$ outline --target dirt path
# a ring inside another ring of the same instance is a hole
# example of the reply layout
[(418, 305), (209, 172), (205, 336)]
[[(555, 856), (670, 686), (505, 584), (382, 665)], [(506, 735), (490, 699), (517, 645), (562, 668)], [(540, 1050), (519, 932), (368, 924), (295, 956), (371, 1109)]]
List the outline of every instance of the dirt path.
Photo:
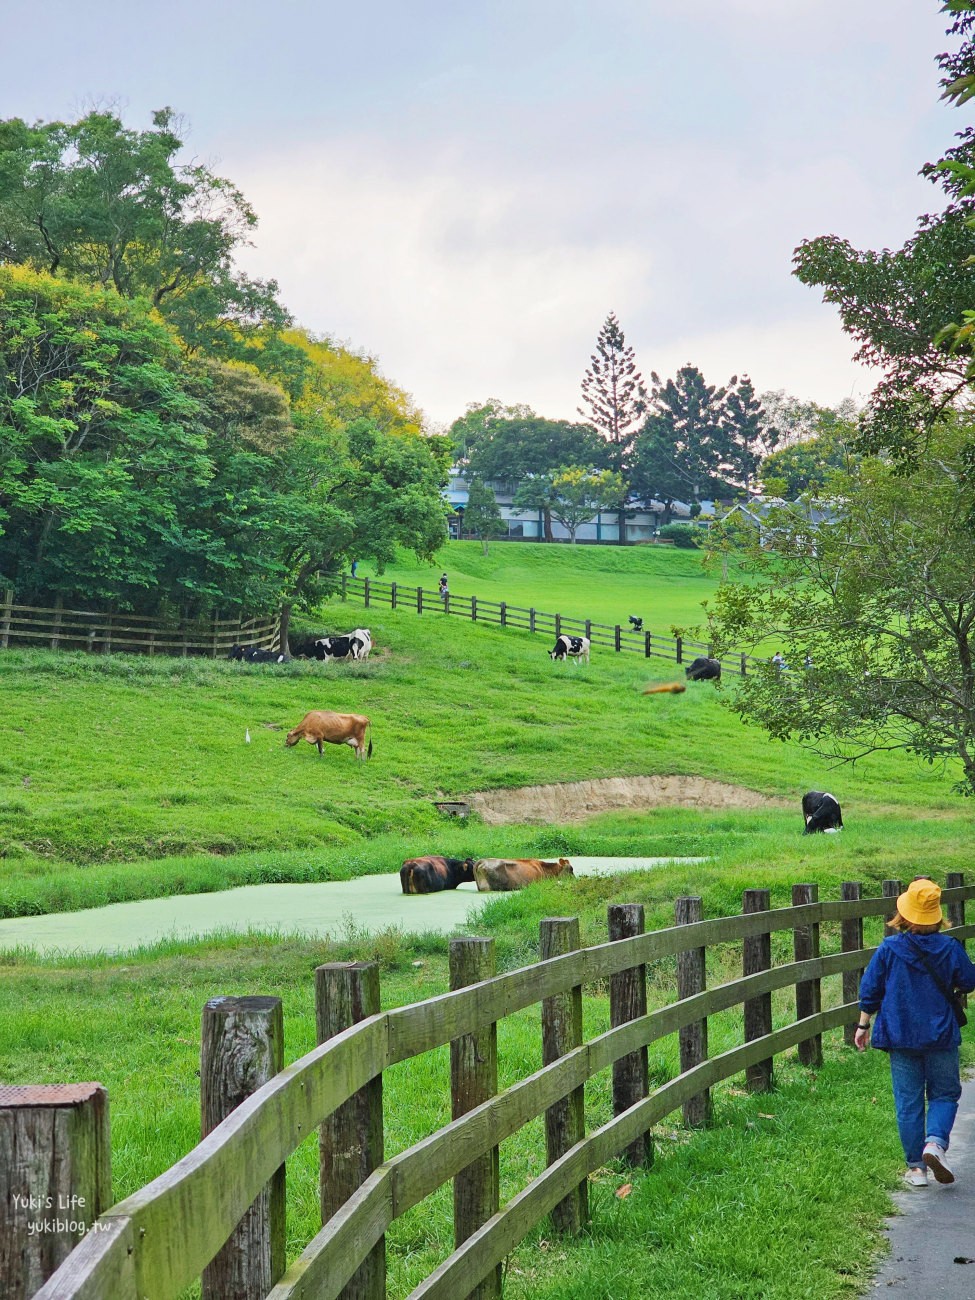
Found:
[(664, 775), (657, 776), (608, 778), (571, 783), (546, 785), (474, 793), (469, 799), (473, 809), (490, 825), (539, 822), (554, 823), (582, 820), (601, 812), (622, 809), (649, 809), (666, 806), (716, 809), (739, 808), (787, 808), (793, 806), (789, 800), (771, 797), (746, 788), (693, 776)]

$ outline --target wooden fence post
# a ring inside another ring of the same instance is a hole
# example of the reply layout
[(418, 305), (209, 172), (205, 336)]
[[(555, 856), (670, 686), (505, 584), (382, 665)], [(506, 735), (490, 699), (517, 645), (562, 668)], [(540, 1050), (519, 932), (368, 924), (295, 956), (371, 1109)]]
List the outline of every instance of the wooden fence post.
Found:
[(416, 590), (416, 608), (417, 614), (422, 614), (423, 610), (423, 591), (422, 586), (418, 586)]
[[(582, 989), (580, 985), (542, 1000), (542, 1065), (550, 1064), (569, 1051), (582, 1044)], [(546, 1110), (545, 1119), (547, 1162), (550, 1166), (585, 1136), (584, 1090), (581, 1086)], [(543, 919), (540, 923), (540, 958), (545, 961), (580, 948), (580, 930), (578, 917)], [(572, 1234), (578, 1233), (588, 1219), (588, 1185), (584, 1180), (553, 1208), (550, 1218), (556, 1231)]]
[(897, 933), (896, 929), (889, 924), (896, 912), (896, 899), (903, 890), (900, 880), (889, 879), (882, 882), (882, 897), (892, 900), (889, 913), (885, 913), (885, 921), (883, 931), (884, 938)]
[[(228, 1115), (283, 1068), (283, 1011), (280, 997), (220, 997), (209, 1000), (203, 1007), (201, 1057), (201, 1137), (205, 1137)], [(285, 1168), (283, 1164), (266, 1184), (227, 1241), (202, 1274), (202, 1300), (221, 1300), (230, 1295), (236, 1300), (262, 1300), (285, 1271)]]
[(6, 1300), (29, 1300), (53, 1274), (96, 1219), (112, 1205), (108, 1094), (98, 1082), (62, 1085), (0, 1086), (0, 1295)]
[[(320, 1131), (320, 1190), (322, 1223), (326, 1223), (384, 1160), (384, 1143), (382, 1101), (383, 1087), (381, 1074), (353, 1095), (322, 1124)], [(317, 1042), (321, 1044), (356, 1023), (380, 1012), (380, 974), (377, 962), (328, 963), (315, 968)], [(340, 1293), (340, 1300), (384, 1300), (386, 1293), (386, 1257), (384, 1236), (376, 1244)]]
[(218, 655), (218, 642), (219, 638), (218, 621), (218, 615), (215, 610), (212, 616), (212, 646), (211, 657), (216, 659)]
[(368, 608), (370, 604), (370, 579), (366, 577), (363, 584), (363, 591), (364, 607)]
[(536, 611), (534, 607), (529, 608), (529, 629), (530, 633), (535, 633), (536, 627), (535, 628)]
[(746, 653), (742, 652), (740, 658), (740, 674), (744, 677), (747, 673), (747, 657)]
[[(947, 918), (951, 927), (961, 926), (965, 925), (965, 901), (963, 899), (956, 902), (950, 902), (946, 904)], [(963, 887), (965, 882), (964, 873), (958, 872), (951, 872), (946, 874), (946, 888), (950, 889)], [(961, 941), (965, 947), (965, 941)]]
[(587, 619), (585, 621), (585, 635), (591, 642), (592, 628), (592, 624), (591, 620)]
[(341, 592), (341, 598), (344, 602), (347, 598), (347, 589), (348, 575), (344, 571), (342, 575)]
[(59, 649), (60, 639), (60, 632), (62, 624), (63, 608), (63, 596), (59, 594), (55, 599), (54, 608), (54, 617), (52, 629), (51, 645), (51, 649), (55, 651)]
[(476, 595), (472, 595), (470, 599), (471, 601), (471, 621), (477, 621), (477, 599)]
[(555, 635), (557, 639), (561, 634), (561, 613), (557, 612), (554, 617), (555, 619)]
[(2, 619), (0, 623), (0, 648), (6, 649), (9, 645), (11, 623), (12, 619), (12, 609), (14, 597), (14, 590), (11, 586), (4, 589), (4, 597)]
[[(610, 976), (610, 1021), (613, 1028), (647, 1015), (646, 965), (640, 965)], [(613, 1114), (619, 1115), (647, 1096), (649, 1089), (648, 1050), (644, 1047), (615, 1061), (612, 1068)], [(622, 940), (645, 933), (645, 916), (643, 904), (617, 904), (608, 907), (608, 931), (610, 941)], [(620, 1154), (633, 1166), (650, 1166), (653, 1161), (653, 1140), (649, 1130)]]
[(621, 627), (617, 624), (614, 629), (614, 649), (616, 653), (620, 653), (621, 649)]
[[(820, 954), (820, 925), (816, 922), (794, 926), (794, 960), (798, 962), (818, 958)], [(804, 1019), (821, 1011), (821, 979), (796, 982), (795, 990), (796, 1020)], [(800, 1063), (808, 1067), (819, 1068), (822, 1064), (822, 1034), (817, 1034), (798, 1043), (798, 1055)], [(818, 884), (812, 883), (792, 885), (792, 903), (794, 907), (818, 903)]]
[(683, 648), (682, 643), (682, 639), (679, 635), (675, 640), (676, 658), (676, 663), (680, 665), (683, 661), (682, 652)]
[[(682, 999), (704, 991), (706, 987), (706, 947), (699, 947), (677, 953), (677, 998)], [(704, 1018), (678, 1030), (681, 1073), (707, 1060), (708, 1056), (708, 1021)], [(684, 1123), (691, 1127), (709, 1126), (713, 1115), (710, 1089), (706, 1089), (685, 1101), (682, 1108)], [(703, 902), (700, 896), (680, 896), (675, 901), (675, 924), (682, 925), (703, 921)]]
[[(743, 1001), (745, 1039), (746, 1043), (772, 1032), (771, 993), (765, 993)], [(771, 937), (769, 931), (743, 939), (743, 976), (748, 976), (771, 968)], [(751, 1092), (767, 1091), (772, 1087), (773, 1060), (769, 1057), (746, 1067), (746, 1086)], [(770, 910), (770, 894), (768, 889), (750, 889), (743, 892), (743, 915)]]
[(652, 635), (649, 631), (645, 631), (645, 642), (644, 649), (646, 658), (650, 658), (652, 654)]
[(503, 600), (500, 604), (500, 627), (507, 627), (507, 604)]
[(391, 609), (396, 609), (397, 605), (397, 583), (392, 580), (390, 589), (391, 595)]
[[(841, 921), (841, 951), (846, 952), (863, 948), (863, 921), (861, 917), (856, 917)], [(862, 968), (842, 972), (842, 995), (844, 1004), (858, 1001), (860, 977), (862, 973)], [(858, 901), (861, 897), (861, 882), (843, 882), (841, 886), (841, 900), (846, 901)], [(851, 1022), (844, 1026), (844, 1040), (847, 1045), (854, 1046), (856, 1024)]]
[[(497, 1025), (492, 1023), (473, 1033), (464, 1035), (452, 1041), (450, 1051), (451, 1067), (452, 1119), (459, 1118), (497, 1093)], [(499, 1148), (495, 1147), (457, 1174), (454, 1179), (454, 1221), (455, 1249), (459, 1246), (499, 1210)], [(493, 977), (496, 972), (495, 941), (487, 938), (463, 937), (450, 940), (449, 948), (450, 989), (454, 991)], [(502, 1272), (500, 1263), (470, 1293), (471, 1300), (497, 1300), (501, 1295)]]
[[(113, 619), (113, 614), (109, 612), (106, 618), (106, 625), (105, 636), (103, 642), (103, 654), (111, 654)], [(184, 643), (184, 655), (185, 653), (185, 641)]]

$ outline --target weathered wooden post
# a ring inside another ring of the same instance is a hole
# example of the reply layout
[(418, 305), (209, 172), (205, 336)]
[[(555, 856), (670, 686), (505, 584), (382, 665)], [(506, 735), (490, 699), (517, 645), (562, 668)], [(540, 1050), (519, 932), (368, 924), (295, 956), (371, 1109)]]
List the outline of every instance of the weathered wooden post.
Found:
[[(702, 992), (706, 989), (706, 948), (702, 946), (677, 953), (677, 999), (683, 999)], [(708, 1059), (708, 1023), (706, 1017), (679, 1030), (680, 1069), (682, 1073)], [(706, 1089), (683, 1102), (682, 1112), (684, 1124), (694, 1127), (708, 1126), (711, 1122), (713, 1113), (710, 1089)], [(675, 901), (675, 922), (678, 926), (703, 921), (703, 902), (700, 896), (680, 896)]]
[(652, 654), (652, 635), (648, 630), (645, 633), (644, 649), (645, 657), (650, 658)]
[[(646, 965), (644, 964), (610, 975), (610, 1021), (613, 1028), (647, 1015)], [(644, 1047), (615, 1061), (612, 1068), (613, 1113), (618, 1116), (646, 1097), (649, 1090), (648, 1050)], [(617, 941), (643, 934), (645, 930), (645, 914), (643, 904), (617, 904), (608, 907), (608, 932), (610, 941)], [(650, 1165), (653, 1161), (653, 1140), (649, 1130), (621, 1153), (628, 1162), (635, 1166)]]
[(367, 576), (363, 581), (363, 591), (364, 607), (368, 608), (370, 604), (370, 580)]
[(346, 602), (347, 596), (347, 591), (348, 575), (343, 571), (341, 582), (341, 599)]
[[(771, 992), (744, 1000), (744, 1041), (749, 1042), (772, 1032)], [(743, 939), (743, 977), (771, 969), (771, 937), (769, 931), (755, 935)], [(771, 1056), (746, 1067), (746, 1086), (751, 1092), (767, 1091), (772, 1087), (773, 1062)], [(750, 914), (770, 910), (770, 894), (768, 889), (750, 889), (743, 892), (743, 914)]]
[[(965, 926), (965, 899), (946, 903), (947, 918), (951, 927)], [(946, 874), (946, 888), (951, 889), (964, 887), (965, 882), (964, 873), (958, 872), (951, 872)]]
[[(841, 921), (841, 951), (848, 952), (863, 948), (863, 917), (856, 916)], [(857, 1002), (859, 995), (859, 983), (863, 967), (857, 969), (844, 971), (842, 975), (842, 995), (844, 1003)], [(841, 886), (841, 900), (847, 902), (860, 901), (862, 891), (860, 882), (843, 882)], [(844, 1040), (847, 1045), (854, 1046), (856, 1024), (852, 1022), (844, 1026)]]
[[(283, 1011), (280, 997), (220, 997), (209, 1000), (203, 1008), (201, 1058), (201, 1137), (205, 1137), (238, 1106), (283, 1068)], [(283, 1164), (266, 1184), (220, 1251), (202, 1274), (202, 1300), (262, 1300), (285, 1271), (285, 1168)]]
[(0, 1295), (5, 1300), (29, 1300), (51, 1276), (100, 1215), (112, 1205), (108, 1094), (100, 1083), (0, 1087)]
[[(475, 1032), (463, 1035), (450, 1043), (451, 1071), (452, 1119), (459, 1118), (497, 1093), (497, 1026), (492, 1023)], [(455, 1248), (459, 1246), (499, 1210), (499, 1148), (495, 1147), (458, 1173), (454, 1179), (454, 1222)], [(493, 977), (497, 971), (494, 939), (462, 936), (449, 942), (450, 989), (457, 990)], [(470, 1293), (470, 1300), (497, 1300), (501, 1295), (502, 1272), (500, 1263)]]
[(397, 592), (398, 590), (396, 581), (392, 581), (390, 587), (390, 591), (391, 599), (390, 601), (391, 609), (397, 609)]
[(561, 613), (557, 612), (554, 617), (555, 621), (555, 635), (557, 639), (561, 634)]
[[(582, 987), (578, 985), (562, 993), (552, 995), (542, 1000), (542, 1043), (543, 1065), (548, 1065), (582, 1043)], [(546, 1110), (545, 1119), (547, 1162), (550, 1166), (585, 1136), (584, 1090), (581, 1086)], [(580, 946), (580, 930), (578, 917), (543, 919), (540, 923), (540, 958), (546, 960), (577, 950)], [(551, 1220), (556, 1231), (573, 1234), (579, 1232), (588, 1219), (588, 1184), (583, 1181), (552, 1209)]]
[[(794, 960), (798, 962), (820, 958), (820, 927), (818, 922), (803, 924), (794, 926)], [(804, 1019), (821, 1011), (821, 979), (797, 981), (795, 988), (796, 1020)], [(822, 1065), (822, 1034), (817, 1034), (798, 1043), (798, 1054), (800, 1062), (805, 1066), (817, 1068)], [(792, 905), (796, 907), (818, 903), (818, 884), (811, 883), (792, 885)]]
[(614, 649), (616, 653), (621, 653), (621, 628), (618, 623), (614, 628)]
[(744, 677), (747, 672), (747, 655), (743, 651), (740, 656), (740, 675)]
[(683, 644), (682, 639), (679, 635), (675, 640), (676, 660), (677, 665), (683, 663)]
[[(322, 1221), (326, 1223), (384, 1160), (382, 1081), (381, 1074), (353, 1095), (322, 1124), (320, 1131), (320, 1190)], [(317, 1041), (321, 1044), (356, 1023), (380, 1012), (380, 974), (377, 962), (328, 963), (315, 968)], [(340, 1300), (384, 1300), (386, 1293), (386, 1257), (384, 1236), (375, 1246), (340, 1293)]]
[(536, 630), (536, 611), (534, 607), (529, 608), (529, 631), (534, 634)]
[(421, 585), (416, 588), (416, 610), (417, 614), (422, 614), (423, 610), (423, 589)]
[(55, 599), (54, 606), (54, 618), (52, 628), (51, 645), (51, 649), (55, 651), (59, 649), (63, 614), (63, 596), (59, 594)]
[(477, 621), (477, 599), (476, 595), (472, 595), (470, 599), (471, 601), (471, 621)]
[(2, 610), (2, 618), (0, 618), (0, 648), (6, 649), (9, 645), (10, 633), (14, 595), (14, 590), (11, 586), (4, 589), (4, 598)]
[(592, 632), (592, 624), (591, 620), (587, 619), (585, 621), (585, 635), (591, 642)]
[(883, 936), (885, 938), (898, 932), (890, 923), (896, 913), (896, 900), (903, 890), (900, 880), (889, 879), (882, 882), (882, 896), (891, 900), (889, 911), (885, 913)]
[(507, 603), (504, 601), (500, 601), (500, 627), (507, 627)]

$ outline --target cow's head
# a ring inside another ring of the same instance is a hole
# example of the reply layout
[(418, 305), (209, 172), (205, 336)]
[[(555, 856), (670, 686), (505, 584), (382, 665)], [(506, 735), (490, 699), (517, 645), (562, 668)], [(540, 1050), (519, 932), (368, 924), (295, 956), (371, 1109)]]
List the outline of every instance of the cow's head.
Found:
[(558, 861), (561, 869), (561, 873), (564, 874), (574, 875), (574, 869), (570, 861), (564, 858), (560, 858)]

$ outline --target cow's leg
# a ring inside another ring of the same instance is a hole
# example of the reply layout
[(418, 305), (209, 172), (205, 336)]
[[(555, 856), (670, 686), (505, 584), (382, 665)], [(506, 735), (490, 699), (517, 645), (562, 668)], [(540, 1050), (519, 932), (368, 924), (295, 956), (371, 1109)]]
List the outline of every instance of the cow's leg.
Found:
[(317, 749), (320, 756), (323, 755), (323, 743), (321, 739), (320, 739), (315, 742), (317, 745)]

